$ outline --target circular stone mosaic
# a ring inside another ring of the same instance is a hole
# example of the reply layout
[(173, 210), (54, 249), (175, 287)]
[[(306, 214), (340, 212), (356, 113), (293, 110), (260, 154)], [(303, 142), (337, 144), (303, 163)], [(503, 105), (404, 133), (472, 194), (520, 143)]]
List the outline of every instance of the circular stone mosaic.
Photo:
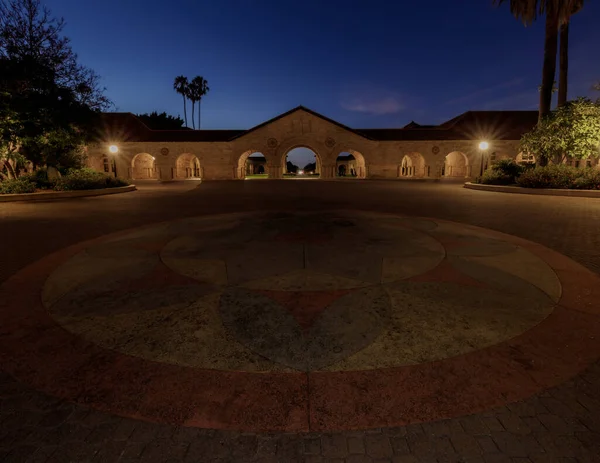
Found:
[(66, 329), (101, 346), (138, 357), (185, 366), (238, 371), (359, 370), (408, 365), (455, 356), (511, 339), (539, 323), (550, 313), (560, 294), (559, 280), (547, 264), (525, 249), (453, 226), (430, 221), (362, 215), (299, 214), (268, 216), (235, 216), (198, 219), (146, 229), (142, 235), (136, 232), (91, 247), (72, 257), (49, 276), (42, 293), (43, 302), (56, 321)]
[[(597, 282), (596, 277), (562, 256), (530, 242), (486, 230), (438, 220), (353, 212), (307, 213), (248, 213), (194, 218), (150, 226), (83, 243), (45, 259), (18, 274), (3, 287), (7, 300), (0, 318), (10, 335), (1, 337), (6, 369), (48, 392), (128, 416), (187, 425), (252, 430), (325, 430), (401, 424), (468, 413), (532, 394), (583, 368), (598, 353), (596, 304), (576, 291)], [(40, 293), (19, 293), (19, 284), (40, 289)]]

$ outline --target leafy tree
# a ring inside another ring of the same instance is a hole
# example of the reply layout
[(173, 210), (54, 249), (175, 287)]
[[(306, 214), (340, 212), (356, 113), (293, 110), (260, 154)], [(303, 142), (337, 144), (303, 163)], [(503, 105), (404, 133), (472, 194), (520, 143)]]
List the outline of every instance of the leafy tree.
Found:
[(296, 173), (298, 169), (298, 166), (288, 160), (287, 162), (286, 160), (286, 168), (287, 172), (292, 173)]
[(205, 79), (201, 76), (197, 76), (192, 79), (189, 85), (187, 94), (188, 98), (192, 101), (192, 120), (193, 126), (195, 129), (194, 118), (194, 106), (197, 101), (198, 103), (198, 120), (199, 124), (198, 127), (200, 130), (200, 105), (202, 97), (206, 95), (210, 89), (209, 88)]
[(316, 163), (314, 162), (306, 165), (303, 170), (306, 172), (307, 171), (312, 171), (312, 172), (316, 171)]
[(110, 103), (99, 86), (99, 77), (91, 70), (79, 64), (67, 38), (61, 36), (65, 21), (52, 17), (48, 9), (41, 6), (39, 0), (0, 0), (0, 66), (2, 70), (0, 77), (0, 102), (3, 140), (2, 149), (5, 154), (9, 146), (16, 147), (18, 154), (33, 162), (34, 166), (44, 164), (70, 167), (80, 163), (82, 159), (82, 147), (92, 133), (91, 129), (100, 111), (108, 108)]
[(85, 105), (94, 110), (105, 110), (111, 106), (111, 102), (104, 94), (105, 89), (100, 87), (99, 81), (100, 77), (92, 70), (78, 63), (77, 56), (72, 50), (69, 39), (61, 35), (65, 24), (64, 19), (53, 17), (48, 8), (42, 6), (40, 0), (0, 0), (0, 57), (14, 59), (18, 61), (31, 60), (52, 70), (57, 86), (71, 89), (77, 102)]
[(537, 154), (540, 165), (546, 165), (549, 159), (558, 164), (567, 156), (577, 159), (585, 159), (599, 154), (600, 138), (600, 103), (584, 98), (579, 98), (558, 108), (532, 130), (521, 138), (521, 148), (523, 152)]
[(158, 113), (156, 110), (151, 113), (140, 114), (136, 116), (152, 130), (177, 130), (183, 128), (184, 120), (179, 117), (175, 117), (167, 114), (166, 112)]
[(188, 92), (188, 87), (189, 85), (188, 78), (182, 75), (175, 77), (173, 88), (178, 94), (182, 95), (183, 101), (184, 112), (185, 124), (186, 128), (188, 126), (187, 115), (186, 103)]

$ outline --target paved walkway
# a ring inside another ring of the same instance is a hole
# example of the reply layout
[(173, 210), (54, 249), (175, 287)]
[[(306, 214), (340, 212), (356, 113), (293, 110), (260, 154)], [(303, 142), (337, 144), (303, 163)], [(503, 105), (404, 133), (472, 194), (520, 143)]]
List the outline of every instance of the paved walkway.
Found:
[(128, 195), (51, 203), (0, 205), (5, 264), (0, 267), (0, 367), (0, 460), (5, 461), (213, 461), (600, 462), (600, 326), (598, 290), (600, 202), (593, 199), (517, 197), (465, 190), (454, 184), (413, 184), (389, 182), (279, 182), (146, 185)]

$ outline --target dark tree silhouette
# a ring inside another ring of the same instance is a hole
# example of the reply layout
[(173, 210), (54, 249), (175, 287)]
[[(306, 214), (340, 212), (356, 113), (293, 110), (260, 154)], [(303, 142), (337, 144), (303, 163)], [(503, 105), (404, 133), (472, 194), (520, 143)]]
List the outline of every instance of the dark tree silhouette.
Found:
[(184, 120), (179, 117), (175, 117), (167, 114), (166, 112), (159, 113), (156, 111), (151, 112), (153, 113), (140, 114), (136, 116), (152, 130), (175, 130), (182, 129), (184, 122)]

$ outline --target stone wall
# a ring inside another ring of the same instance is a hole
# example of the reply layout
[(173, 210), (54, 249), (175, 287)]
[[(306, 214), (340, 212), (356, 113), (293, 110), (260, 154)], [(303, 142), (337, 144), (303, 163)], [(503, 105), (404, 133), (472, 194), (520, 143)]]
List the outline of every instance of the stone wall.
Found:
[[(252, 153), (259, 152), (265, 156), (267, 171), (270, 178), (282, 178), (287, 154), (292, 148), (303, 147), (310, 148), (315, 154), (322, 179), (335, 178), (337, 174), (337, 157), (342, 153), (351, 153), (355, 158), (355, 168), (358, 177), (387, 179), (408, 177), (437, 178), (448, 175), (457, 178), (468, 178), (479, 175), (483, 160), (483, 166), (491, 162), (489, 158), (491, 151), (506, 157), (517, 158), (519, 140), (509, 141), (488, 140), (491, 146), (484, 156), (478, 149), (479, 140), (407, 141), (379, 141), (371, 140), (303, 110), (299, 110), (227, 142), (128, 142), (118, 143), (119, 151), (115, 156), (108, 153), (108, 146), (94, 145), (88, 147), (88, 161), (90, 166), (103, 171), (103, 158), (115, 159), (118, 175), (131, 178), (155, 178), (165, 181), (194, 177), (199, 174), (204, 180), (221, 180), (242, 179), (246, 176), (245, 161)], [(144, 172), (152, 172), (152, 176), (148, 177)], [(143, 153), (148, 156), (137, 156)]]

